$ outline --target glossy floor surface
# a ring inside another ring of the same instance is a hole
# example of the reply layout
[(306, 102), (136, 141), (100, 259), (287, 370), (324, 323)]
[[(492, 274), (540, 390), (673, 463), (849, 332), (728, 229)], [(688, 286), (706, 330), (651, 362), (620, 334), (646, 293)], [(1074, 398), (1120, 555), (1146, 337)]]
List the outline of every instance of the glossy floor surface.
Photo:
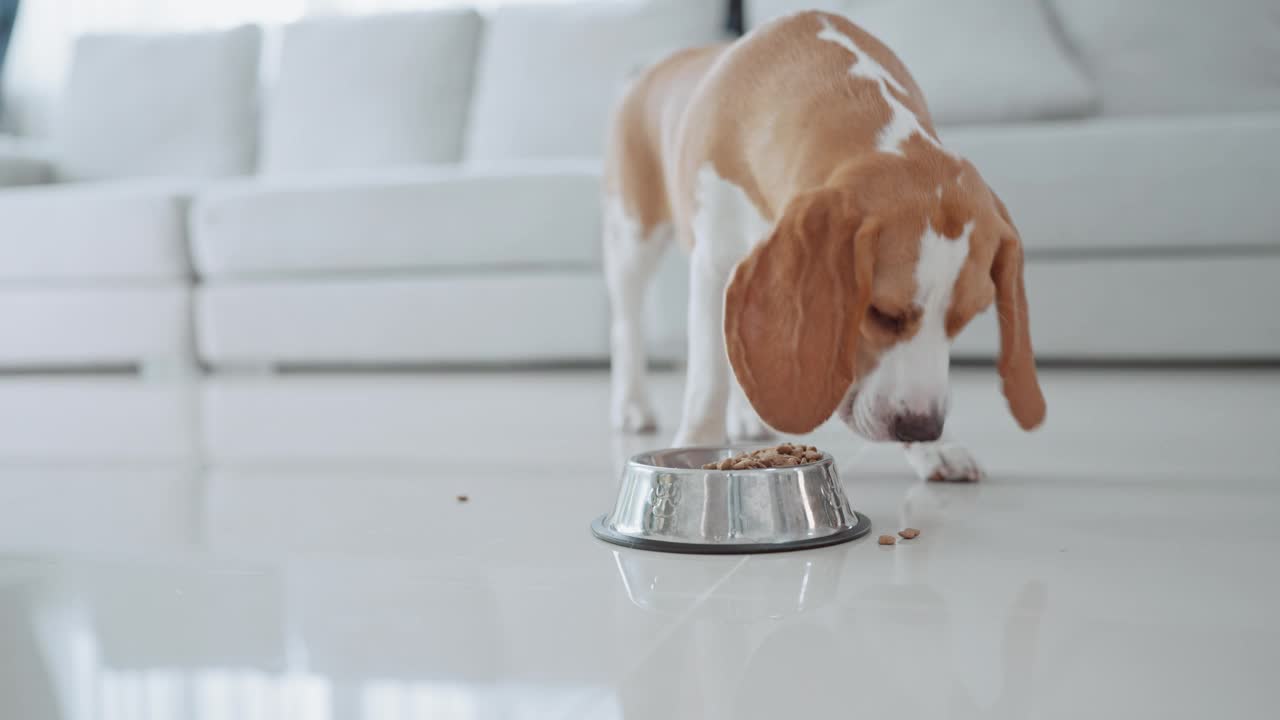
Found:
[[(977, 486), (920, 483), (892, 447), (858, 453), (844, 430), (828, 425), (809, 440), (836, 455), (850, 500), (876, 524), (871, 538), (813, 552), (737, 557), (674, 556), (619, 549), (591, 538), (587, 524), (611, 505), (619, 459), (665, 438), (615, 439), (606, 428), (607, 378), (603, 372), (223, 379), (196, 385), (110, 380), (12, 378), (0, 381), (0, 715), (25, 720), (333, 720), (794, 718), (1274, 718), (1280, 705), (1280, 440), (1280, 372), (1062, 371), (1044, 374), (1051, 415), (1043, 432), (1024, 436), (1006, 415), (989, 370), (957, 372), (951, 433), (970, 444), (991, 475)], [(665, 432), (673, 429), (681, 379), (670, 375), (657, 382)], [(880, 548), (873, 536), (911, 525), (924, 533), (911, 543)]]

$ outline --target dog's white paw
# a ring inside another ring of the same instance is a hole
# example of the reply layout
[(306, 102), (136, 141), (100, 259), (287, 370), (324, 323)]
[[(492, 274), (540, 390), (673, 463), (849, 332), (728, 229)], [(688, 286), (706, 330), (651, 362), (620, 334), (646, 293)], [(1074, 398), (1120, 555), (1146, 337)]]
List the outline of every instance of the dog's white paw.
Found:
[(937, 443), (916, 443), (904, 446), (908, 462), (922, 479), (938, 482), (975, 482), (981, 480), (985, 474), (970, 451), (961, 444), (947, 442)]
[(632, 399), (616, 403), (611, 411), (612, 424), (615, 430), (630, 434), (651, 434), (657, 430), (657, 420), (655, 414), (647, 402)]

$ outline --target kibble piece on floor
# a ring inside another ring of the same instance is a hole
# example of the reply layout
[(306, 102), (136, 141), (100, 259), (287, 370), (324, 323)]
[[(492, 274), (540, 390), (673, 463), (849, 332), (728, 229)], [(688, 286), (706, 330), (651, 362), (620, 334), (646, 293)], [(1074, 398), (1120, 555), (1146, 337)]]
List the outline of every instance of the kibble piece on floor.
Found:
[(465, 495), (458, 495), (456, 498), (457, 502), (461, 503), (465, 503), (469, 501), (469, 496)]
[(913, 528), (906, 528), (898, 532), (898, 534), (905, 539), (914, 539), (920, 535), (920, 530)]
[(880, 545), (893, 545), (896, 543), (896, 539), (890, 535), (881, 535), (878, 540)]

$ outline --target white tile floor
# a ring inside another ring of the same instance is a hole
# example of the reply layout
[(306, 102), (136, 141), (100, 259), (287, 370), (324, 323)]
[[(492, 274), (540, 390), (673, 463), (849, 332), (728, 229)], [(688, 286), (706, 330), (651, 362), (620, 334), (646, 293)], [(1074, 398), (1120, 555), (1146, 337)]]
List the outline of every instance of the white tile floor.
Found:
[[(811, 440), (837, 455), (851, 500), (883, 531), (914, 524), (925, 534), (909, 545), (883, 548), (866, 541), (805, 553), (735, 558), (671, 556), (613, 548), (589, 537), (587, 523), (611, 504), (617, 460), (663, 438), (617, 440), (605, 428), (606, 378), (602, 372), (221, 380), (199, 388), (135, 384), (126, 380), (0, 380), (0, 717), (33, 720), (237, 719), (662, 718), (903, 717), (926, 718), (1272, 718), (1280, 704), (1280, 529), (1273, 520), (1280, 511), (1280, 372), (1161, 373), (1082, 371), (1045, 374), (1051, 421), (1041, 433), (1024, 436), (1005, 415), (988, 371), (958, 372), (952, 429), (972, 445), (993, 476), (977, 487), (917, 483), (895, 451), (878, 448), (855, 458), (843, 430), (826, 426)], [(673, 425), (680, 380), (663, 376), (657, 389), (664, 420)]]

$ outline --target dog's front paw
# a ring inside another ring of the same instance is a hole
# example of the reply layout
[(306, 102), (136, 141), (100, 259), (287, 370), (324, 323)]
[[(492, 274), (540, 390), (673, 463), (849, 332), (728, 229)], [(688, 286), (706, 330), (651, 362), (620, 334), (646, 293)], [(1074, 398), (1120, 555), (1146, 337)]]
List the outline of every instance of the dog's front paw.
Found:
[(636, 400), (626, 400), (615, 404), (611, 411), (612, 425), (616, 431), (631, 434), (653, 434), (657, 428), (657, 422), (655, 414), (647, 402)]
[(970, 451), (962, 445), (956, 443), (941, 442), (937, 443), (914, 443), (904, 447), (908, 462), (922, 479), (938, 482), (975, 482), (981, 480), (985, 474)]

